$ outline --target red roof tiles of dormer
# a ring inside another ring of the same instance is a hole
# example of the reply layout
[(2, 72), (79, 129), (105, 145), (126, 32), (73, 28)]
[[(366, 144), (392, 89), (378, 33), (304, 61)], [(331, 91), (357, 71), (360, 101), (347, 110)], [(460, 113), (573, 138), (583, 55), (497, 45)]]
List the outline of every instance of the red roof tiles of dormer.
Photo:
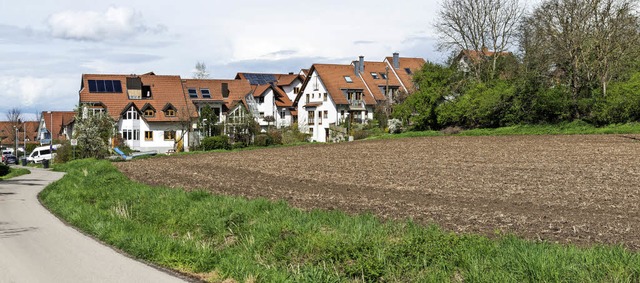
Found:
[[(148, 122), (158, 122), (179, 121), (188, 117), (193, 118), (197, 117), (197, 113), (195, 108), (183, 91), (182, 82), (179, 76), (175, 76), (155, 75), (153, 72), (141, 75), (96, 74), (83, 74), (80, 95), (80, 104), (92, 104), (104, 106), (108, 114), (117, 121), (120, 119), (120, 115), (126, 106), (131, 104), (140, 110), (144, 105), (148, 104), (158, 111), (165, 108), (169, 105), (173, 106), (177, 112), (175, 117), (168, 117), (161, 113), (158, 113), (152, 117), (144, 117)], [(88, 80), (116, 80), (121, 82), (122, 92), (113, 92), (109, 93), (101, 92), (90, 92)], [(143, 86), (149, 86), (151, 97), (143, 99), (130, 98), (127, 91), (127, 78), (140, 78)]]
[[(349, 89), (355, 89), (362, 90), (364, 98), (365, 104), (370, 105), (374, 105), (377, 103), (365, 84), (354, 72), (354, 67), (351, 65), (323, 64), (313, 64), (309, 72), (310, 76), (305, 81), (303, 88), (314, 79), (312, 76), (314, 72), (317, 72), (322, 82), (326, 88), (329, 94), (336, 105), (345, 105), (349, 104), (348, 100), (343, 91)], [(345, 77), (351, 78), (351, 83), (347, 82)], [(299, 100), (301, 93), (299, 93), (297, 100)]]

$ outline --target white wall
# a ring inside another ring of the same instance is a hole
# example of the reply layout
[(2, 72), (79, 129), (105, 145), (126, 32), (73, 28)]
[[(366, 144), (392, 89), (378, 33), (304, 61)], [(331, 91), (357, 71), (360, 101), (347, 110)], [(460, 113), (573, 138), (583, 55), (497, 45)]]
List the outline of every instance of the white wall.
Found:
[[(321, 79), (317, 76), (317, 72), (314, 71), (310, 76), (310, 81), (302, 91), (301, 89), (302, 95), (298, 103), (298, 123), (300, 132), (311, 133), (311, 141), (327, 142), (326, 131), (332, 123), (337, 123), (337, 113), (336, 106)], [(314, 125), (309, 125), (308, 111), (314, 111)], [(320, 106), (309, 108), (303, 107), (307, 104), (317, 102), (322, 103)], [(324, 118), (324, 111), (327, 111), (328, 118)], [(327, 93), (327, 100), (324, 102), (324, 93)], [(309, 96), (309, 100), (307, 103), (307, 93)], [(320, 114), (323, 113), (322, 119), (320, 119)]]
[[(120, 119), (118, 123), (118, 131), (121, 135), (125, 129), (139, 130), (139, 140), (125, 140), (125, 144), (134, 150), (145, 151), (155, 150), (159, 153), (166, 153), (169, 149), (173, 149), (175, 144), (175, 140), (164, 140), (164, 132), (173, 130), (176, 131), (176, 139), (179, 139), (182, 134), (181, 126), (179, 122), (156, 122), (148, 123), (141, 119), (131, 120)], [(183, 143), (185, 150), (188, 150), (189, 142), (188, 132), (187, 134), (185, 134)], [(148, 140), (145, 139), (145, 132), (148, 131), (152, 132), (152, 139)]]
[(285, 92), (290, 100), (293, 101), (294, 101), (297, 95), (297, 93), (294, 93), (294, 88), (299, 87), (301, 87), (303, 82), (298, 79), (295, 79), (292, 83), (291, 85), (283, 86), (282, 88)]

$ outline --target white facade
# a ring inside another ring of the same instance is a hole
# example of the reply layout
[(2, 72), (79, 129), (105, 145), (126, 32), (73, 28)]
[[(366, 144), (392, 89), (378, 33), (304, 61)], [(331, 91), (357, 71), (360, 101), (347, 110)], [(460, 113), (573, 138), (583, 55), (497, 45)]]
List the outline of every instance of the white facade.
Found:
[(139, 116), (141, 115), (132, 106), (121, 118), (118, 122), (118, 131), (127, 146), (134, 150), (145, 151), (150, 151), (154, 150), (160, 153), (164, 153), (182, 144), (185, 150), (188, 150), (189, 141), (189, 137), (188, 133), (184, 133), (180, 122), (147, 122)]
[(355, 122), (360, 123), (364, 123), (369, 120), (373, 119), (373, 107), (367, 106), (362, 110), (353, 111), (348, 105), (336, 105), (324, 84), (315, 70), (310, 76), (310, 80), (301, 92), (302, 93), (298, 102), (298, 123), (300, 131), (310, 134), (311, 141), (322, 142), (329, 142), (332, 134), (330, 130), (330, 126), (338, 126), (350, 120), (350, 115), (354, 115)]
[(290, 85), (282, 86), (282, 88), (287, 95), (290, 100), (294, 101), (298, 93), (297, 94), (296, 89), (299, 93), (301, 87), (303, 83), (300, 79), (295, 79)]

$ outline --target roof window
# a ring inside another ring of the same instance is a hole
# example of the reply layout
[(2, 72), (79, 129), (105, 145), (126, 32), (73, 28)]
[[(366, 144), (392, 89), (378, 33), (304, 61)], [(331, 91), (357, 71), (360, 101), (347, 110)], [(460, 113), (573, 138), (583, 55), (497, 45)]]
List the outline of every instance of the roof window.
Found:
[(210, 92), (209, 89), (201, 89), (201, 93), (203, 98), (211, 98)]
[(350, 76), (344, 76), (345, 81), (348, 83), (352, 83), (353, 81)]
[(412, 75), (412, 72), (410, 68), (405, 68), (406, 73), (410, 75)]
[(189, 97), (192, 98), (197, 98), (197, 94), (196, 89), (192, 88), (190, 88), (188, 89)]
[(379, 79), (379, 77), (377, 73), (373, 72), (370, 73), (374, 80), (375, 79)]

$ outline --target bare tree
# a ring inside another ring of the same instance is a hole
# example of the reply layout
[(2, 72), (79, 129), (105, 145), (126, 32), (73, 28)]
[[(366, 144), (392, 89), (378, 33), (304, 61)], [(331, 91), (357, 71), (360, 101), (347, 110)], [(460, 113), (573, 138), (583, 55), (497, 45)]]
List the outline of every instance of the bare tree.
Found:
[(521, 47), (525, 54), (525, 65), (543, 76), (548, 76), (568, 86), (571, 91), (574, 117), (579, 118), (578, 100), (582, 97), (590, 98), (591, 90), (598, 87), (602, 88), (602, 95), (606, 95), (608, 81), (626, 71), (624, 65), (628, 66), (639, 53), (638, 43), (640, 39), (638, 15), (634, 12), (637, 0), (546, 0), (539, 6), (523, 21), (521, 32)]
[(22, 122), (22, 114), (20, 109), (16, 108), (13, 108), (9, 110), (9, 111), (6, 115), (7, 121), (12, 122), (12, 124), (18, 124)]
[[(489, 64), (490, 78), (495, 78), (498, 58), (512, 47), (517, 33), (517, 25), (521, 19), (524, 11), (518, 0), (444, 0), (435, 27), (440, 39), (439, 46), (440, 51), (453, 49), (454, 53), (466, 50), (476, 51), (490, 58), (491, 64)], [(476, 77), (480, 78), (478, 66), (470, 66), (475, 71)], [(484, 48), (491, 49), (492, 53), (485, 54)]]
[(206, 66), (204, 62), (197, 62), (195, 68), (195, 70), (193, 78), (196, 79), (207, 79), (209, 78), (209, 74), (207, 70)]

